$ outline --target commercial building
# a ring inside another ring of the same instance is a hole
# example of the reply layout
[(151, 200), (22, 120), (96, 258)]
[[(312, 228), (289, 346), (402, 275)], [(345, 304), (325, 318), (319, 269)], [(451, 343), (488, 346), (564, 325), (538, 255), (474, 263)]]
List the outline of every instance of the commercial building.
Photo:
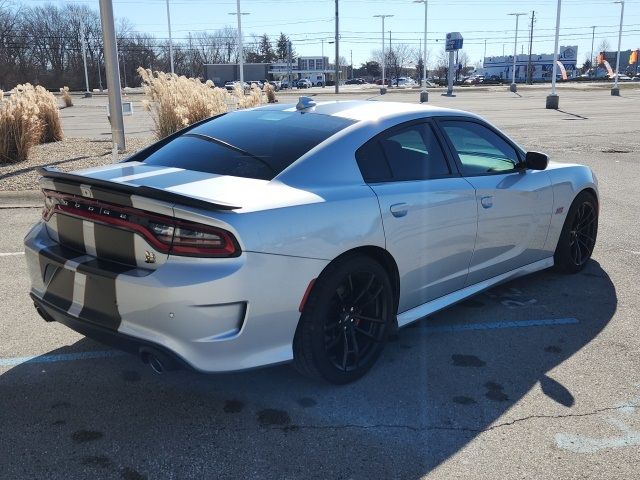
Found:
[[(296, 58), (292, 63), (282, 60), (271, 63), (252, 63), (244, 65), (244, 81), (257, 80), (288, 80), (290, 77), (292, 81), (307, 79), (315, 86), (320, 86), (335, 81), (335, 72), (327, 57), (317, 56), (304, 56)], [(219, 86), (229, 81), (239, 81), (239, 69), (237, 64), (205, 64), (205, 71), (206, 79), (211, 80)], [(340, 79), (344, 81), (347, 67), (341, 67)]]
[[(512, 77), (513, 67), (513, 54), (508, 56), (486, 57), (483, 63), (483, 69), (485, 78), (497, 77), (506, 81), (510, 81)], [(550, 81), (552, 76), (554, 54), (531, 54), (531, 69), (533, 81)], [(577, 74), (577, 54), (578, 50), (577, 46), (561, 46), (558, 59), (565, 71), (567, 78), (574, 78)], [(527, 74), (530, 58), (528, 54), (516, 55), (516, 82), (523, 82), (527, 80)], [(560, 68), (557, 73), (562, 74), (562, 68)]]

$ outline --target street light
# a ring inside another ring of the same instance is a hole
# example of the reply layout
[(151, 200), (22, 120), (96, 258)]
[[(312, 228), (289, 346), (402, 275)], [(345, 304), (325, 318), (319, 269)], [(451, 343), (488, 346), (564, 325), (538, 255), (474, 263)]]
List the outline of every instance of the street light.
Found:
[(395, 15), (374, 15), (374, 18), (382, 18), (382, 72), (381, 89), (381, 93), (386, 93), (385, 70), (385, 28), (384, 26), (385, 22), (385, 18), (393, 17)]
[(239, 59), (239, 70), (240, 82), (244, 90), (244, 74), (243, 70), (244, 66), (244, 57), (242, 37), (241, 22), (241, 16), (250, 14), (248, 13), (241, 12), (240, 7), (240, 0), (237, 0), (237, 11), (234, 13), (229, 13), (229, 15), (237, 15), (238, 33)]
[(413, 3), (424, 3), (425, 7), (424, 24), (424, 30), (423, 53), (423, 70), (422, 87), (423, 89), (420, 95), (420, 99), (421, 103), (428, 101), (428, 94), (426, 90), (427, 82), (426, 66), (427, 60), (427, 31), (428, 9), (428, 0), (414, 0)]
[(559, 96), (557, 95), (556, 88), (557, 63), (558, 59), (559, 34), (561, 13), (561, 0), (558, 0), (557, 5), (556, 28), (555, 36), (554, 51), (552, 73), (552, 89), (551, 94), (546, 97), (546, 109), (559, 109)]
[(615, 96), (619, 96), (619, 88), (618, 84), (619, 76), (620, 56), (621, 44), (621, 40), (623, 24), (624, 10), (625, 0), (619, 0), (612, 3), (621, 4), (621, 10), (620, 23), (618, 45), (616, 63), (616, 69), (614, 85), (611, 91), (611, 95)]
[(174, 70), (174, 57), (172, 37), (170, 15), (169, 0), (166, 0), (167, 19), (168, 23), (169, 44), (170, 54), (170, 62), (171, 74), (175, 73)]
[(514, 44), (513, 66), (512, 77), (512, 82), (510, 86), (510, 91), (514, 93), (517, 92), (516, 79), (516, 70), (517, 52), (517, 48), (518, 28), (519, 16), (526, 15), (526, 13), (510, 13), (507, 15), (516, 17), (516, 24)]

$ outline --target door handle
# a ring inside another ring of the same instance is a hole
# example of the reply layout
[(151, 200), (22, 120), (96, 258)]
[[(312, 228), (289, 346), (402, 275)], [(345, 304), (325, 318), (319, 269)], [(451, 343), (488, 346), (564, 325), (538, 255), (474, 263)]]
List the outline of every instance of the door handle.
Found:
[(403, 217), (407, 215), (408, 211), (408, 204), (404, 203), (399, 203), (390, 206), (390, 211), (393, 216), (397, 218)]
[(481, 197), (480, 201), (483, 208), (487, 209), (492, 207), (493, 205), (493, 197), (491, 196), (483, 196), (485, 197)]

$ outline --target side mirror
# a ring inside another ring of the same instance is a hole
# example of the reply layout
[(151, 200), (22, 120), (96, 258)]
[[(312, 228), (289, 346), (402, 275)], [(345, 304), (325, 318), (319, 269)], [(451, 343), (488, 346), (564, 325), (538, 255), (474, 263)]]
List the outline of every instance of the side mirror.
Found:
[(544, 170), (547, 168), (549, 160), (547, 155), (543, 153), (530, 151), (526, 153), (525, 162), (526, 168), (534, 170)]

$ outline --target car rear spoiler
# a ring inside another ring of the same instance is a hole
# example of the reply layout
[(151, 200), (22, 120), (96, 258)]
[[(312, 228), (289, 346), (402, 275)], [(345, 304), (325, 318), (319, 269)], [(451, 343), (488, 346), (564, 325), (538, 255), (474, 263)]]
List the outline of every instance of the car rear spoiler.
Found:
[(241, 207), (222, 202), (206, 200), (147, 186), (139, 186), (113, 182), (75, 174), (63, 172), (53, 167), (39, 167), (38, 171), (43, 177), (53, 180), (57, 187), (69, 186), (66, 193), (74, 193), (85, 196), (79, 187), (84, 186), (92, 187), (91, 192), (97, 196), (102, 192), (108, 196), (113, 196), (113, 194), (135, 195), (190, 207), (208, 210), (231, 210), (240, 209)]

